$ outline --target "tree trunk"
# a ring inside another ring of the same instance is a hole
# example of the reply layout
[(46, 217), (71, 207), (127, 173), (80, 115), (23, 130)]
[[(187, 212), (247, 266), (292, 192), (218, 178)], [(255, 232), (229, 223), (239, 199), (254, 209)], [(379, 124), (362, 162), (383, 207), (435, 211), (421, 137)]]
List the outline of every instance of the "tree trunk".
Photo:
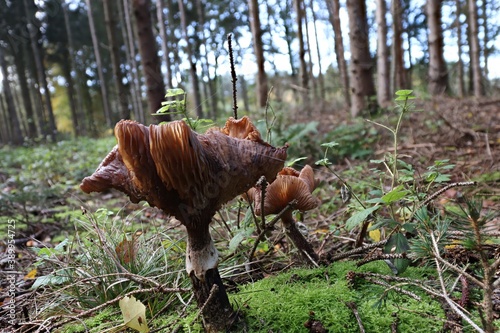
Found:
[[(78, 68), (76, 67), (75, 54), (75, 49), (73, 41), (73, 37), (70, 23), (68, 11), (67, 4), (63, 3), (62, 6), (66, 32), (67, 33), (68, 45), (69, 58), (68, 58), (70, 69), (71, 67), (75, 71), (76, 83), (76, 110), (75, 108), (76, 118), (80, 121), (76, 124), (75, 131), (76, 135), (86, 135), (86, 122), (84, 117), (83, 106), (83, 99), (81, 85), (81, 80)], [(73, 86), (73, 79), (70, 73), (71, 83)]]
[(250, 24), (254, 51), (256, 59), (257, 67), (257, 98), (258, 106), (262, 108), (266, 106), (268, 94), (268, 89), (267, 76), (265, 72), (265, 61), (263, 47), (262, 37), (262, 33), (259, 14), (258, 1), (256, 0), (248, 0), (248, 4), (250, 13)]
[(327, 4), (329, 12), (329, 17), (334, 31), (335, 39), (334, 43), (335, 47), (336, 59), (338, 67), (342, 85), (344, 90), (343, 92), (345, 99), (346, 104), (351, 107), (351, 100), (349, 86), (349, 79), (345, 57), (341, 25), (340, 16), (340, 5), (339, 0), (327, 0)]
[(478, 20), (477, 5), (476, 0), (468, 0), (469, 17), (470, 39), (470, 44), (471, 66), (474, 94), (476, 98), (483, 96), (482, 85), (482, 75), (480, 65), (480, 50), (478, 32)]
[(351, 62), (350, 62), (352, 102), (351, 109), (351, 115), (355, 117), (368, 107), (371, 113), (377, 108), (371, 96), (375, 96), (375, 88), (372, 75), (373, 67), (373, 61), (370, 54), (368, 39), (369, 34), (367, 22), (366, 4), (364, 0), (347, 0), (347, 5), (349, 20), (349, 26), (350, 30), (349, 34), (350, 40)]
[[(489, 83), (488, 77), (489, 75), (488, 63), (489, 57), (491, 52), (489, 46), (488, 48), (488, 44), (490, 37), (489, 21), (488, 8), (488, 4), (490, 0), (482, 0), (482, 18), (483, 32), (484, 30), (483, 37), (483, 44), (484, 66), (484, 78), (487, 79), (483, 81), (486, 83)], [(494, 17), (495, 14), (490, 13), (491, 17)], [(484, 93), (484, 88), (483, 91)]]
[(0, 94), (0, 136), (1, 144), (8, 144), (10, 137), (10, 126), (8, 125), (9, 121), (8, 113), (7, 108), (5, 105), (4, 100), (5, 94)]
[(162, 41), (161, 43), (161, 47), (163, 55), (163, 60), (166, 67), (166, 88), (168, 89), (172, 87), (172, 79), (171, 64), (168, 45), (168, 40), (167, 36), (165, 18), (163, 13), (165, 8), (163, 0), (157, 0), (157, 16), (158, 24), (160, 35)]
[(387, 30), (386, 13), (387, 11), (386, 0), (377, 0), (376, 16), (377, 28), (377, 101), (380, 106), (384, 107), (388, 107), (390, 103), (390, 91), (389, 68), (389, 55), (387, 43)]
[(47, 112), (48, 126), (47, 131), (43, 130), (44, 134), (49, 134), (54, 141), (57, 136), (57, 129), (51, 102), (50, 89), (49, 91), (48, 86), (45, 69), (43, 65), (42, 57), (37, 39), (38, 31), (31, 22), (36, 19), (33, 14), (31, 16), (28, 1), (24, 0), (24, 6), (27, 23), (27, 27), (29, 34), (31, 47), (35, 63), (39, 91), (42, 87), (44, 95), (43, 97), (46, 114)]
[(154, 114), (161, 107), (161, 103), (164, 99), (165, 92), (165, 88), (161, 71), (159, 57), (158, 59), (155, 37), (152, 28), (152, 22), (150, 14), (151, 0), (133, 0), (132, 2), (137, 29), (139, 45), (139, 50), (141, 57), (142, 70), (146, 82), (149, 110), (150, 113)]
[(460, 17), (462, 5), (462, 0), (456, 0), (456, 19), (455, 23), (457, 31), (457, 46), (458, 50), (457, 73), (457, 94), (459, 97), (463, 97), (465, 93), (464, 76), (464, 66), (462, 58), (462, 40), (463, 36), (462, 31), (462, 24), (460, 20)]
[(241, 94), (243, 101), (243, 106), (245, 110), (250, 110), (247, 85), (246, 82), (245, 77), (242, 75), (240, 75), (238, 79), (239, 83), (240, 82), (241, 91), (240, 95)]
[(296, 15), (297, 34), (297, 38), (299, 43), (299, 48), (300, 80), (300, 85), (302, 89), (301, 93), (302, 97), (302, 101), (306, 106), (308, 103), (308, 88), (309, 90), (308, 82), (309, 80), (307, 66), (305, 59), (306, 51), (304, 41), (303, 28), (302, 30), (303, 23), (303, 19), (304, 13), (302, 4), (302, 0), (294, 0), (294, 4)]
[(121, 62), (119, 50), (119, 45), (116, 39), (117, 32), (116, 25), (113, 15), (115, 15), (114, 6), (115, 1), (103, 0), (105, 23), (109, 46), (113, 75), (113, 81), (118, 99), (120, 111), (119, 114), (121, 119), (130, 119), (130, 111), (128, 105), (128, 94), (123, 82), (123, 74), (121, 70)]
[(87, 10), (89, 25), (96, 62), (100, 88), (101, 93), (101, 97), (104, 115), (107, 127), (112, 128), (112, 122), (109, 104), (106, 82), (104, 78), (101, 56), (98, 39), (93, 18), (91, 3), (91, 0), (86, 0)]
[(207, 87), (209, 92), (205, 92), (206, 99), (210, 102), (210, 110), (208, 113), (212, 119), (216, 119), (217, 107), (217, 95), (214, 88), (214, 81), (211, 77), (209, 68), (208, 49), (208, 39), (205, 34), (207, 30), (205, 27), (205, 18), (204, 9), (207, 5), (201, 1), (203, 0), (195, 0), (196, 5), (198, 20), (199, 24), (197, 25), (198, 29), (198, 34), (200, 37), (201, 43), (204, 47), (204, 51), (203, 58), (205, 58), (201, 61), (203, 76), (207, 77), (207, 81), (204, 85), (204, 91)]
[(402, 7), (401, 0), (392, 0), (391, 6), (391, 10), (393, 21), (392, 25), (393, 29), (392, 44), (392, 58), (392, 91), (394, 92), (398, 90), (408, 88), (406, 82), (406, 72), (404, 64), (404, 54), (402, 38), (403, 28), (403, 11)]
[(70, 109), (73, 127), (74, 131), (74, 135), (77, 136), (81, 135), (80, 127), (80, 123), (85, 122), (79, 118), (79, 114), (77, 110), (77, 106), (75, 100), (75, 91), (73, 79), (71, 75), (70, 55), (68, 49), (65, 49), (63, 52), (65, 56), (63, 57), (64, 61), (62, 65), (62, 70), (66, 83), (66, 87), (68, 99), (70, 105)]
[(198, 77), (197, 72), (197, 65), (195, 60), (193, 54), (189, 40), (188, 36), (187, 25), (187, 18), (184, 4), (184, 0), (179, 0), (178, 3), (179, 7), (183, 38), (186, 43), (186, 51), (188, 56), (190, 67), (190, 79), (192, 87), (192, 93), (194, 97), (194, 102), (197, 115), (200, 119), (203, 115), (203, 111)]
[(23, 136), (20, 127), (19, 119), (14, 102), (13, 94), (10, 85), (6, 59), (3, 49), (0, 46), (0, 67), (3, 79), (2, 78), (3, 93), (5, 96), (7, 107), (7, 111), (6, 113), (9, 120), (10, 128), (10, 142), (15, 145), (19, 145), (23, 143)]
[(36, 138), (38, 134), (33, 108), (31, 101), (30, 92), (26, 74), (25, 58), (25, 54), (24, 47), (20, 47), (19, 52), (15, 58), (14, 56), (15, 61), (16, 69), (18, 77), (24, 108), (26, 114), (27, 130), (27, 136), (30, 138)]
[(288, 14), (290, 12), (291, 8), (290, 2), (294, 0), (285, 0), (285, 9), (281, 8), (281, 3), (283, 2), (278, 2), (280, 6), (280, 11), (284, 11), (285, 15), (281, 15), (284, 22), (285, 40), (287, 44), (287, 52), (289, 57), (291, 73), (291, 76), (294, 77), (296, 76), (296, 72), (294, 60), (293, 56), (292, 45), (294, 39), (292, 30), (293, 22), (290, 23), (291, 20)]
[[(305, 94), (306, 99), (306, 103), (309, 104), (309, 100), (311, 96), (311, 90), (316, 97), (316, 80), (313, 74), (313, 67), (310, 42), (309, 24), (308, 20), (307, 11), (305, 0), (296, 0), (300, 2), (299, 3), (300, 9), (302, 13), (301, 15), (301, 19), (303, 22), (303, 28), (305, 28), (305, 34), (303, 34), (307, 56), (309, 61), (306, 62), (307, 75), (308, 79), (308, 90), (306, 96)], [(308, 108), (308, 112), (310, 112), (310, 108)]]
[(324, 100), (325, 98), (324, 77), (322, 71), (321, 59), (320, 50), (320, 42), (318, 38), (317, 23), (317, 16), (314, 7), (314, 1), (312, 0), (310, 2), (310, 7), (312, 15), (313, 21), (313, 27), (315, 39), (316, 49), (317, 55), (317, 59), (319, 74), (318, 72), (319, 96)]
[[(126, 29), (122, 29), (122, 33), (124, 34), (125, 47), (127, 59), (130, 69), (131, 94), (133, 103), (133, 109), (135, 120), (141, 123), (145, 123), (145, 119), (140, 90), (139, 70), (137, 65), (134, 39), (134, 33), (130, 19), (129, 0), (123, 0), (122, 4), (123, 8), (123, 12), (120, 16), (124, 22)], [(122, 11), (121, 5), (118, 10)]]
[(429, 31), (429, 70), (428, 74), (429, 78), (429, 92), (433, 95), (439, 95), (447, 92), (448, 84), (448, 74), (443, 55), (443, 37), (441, 25), (441, 6), (442, 0), (435, 1), (431, 0), (427, 0), (426, 7)]

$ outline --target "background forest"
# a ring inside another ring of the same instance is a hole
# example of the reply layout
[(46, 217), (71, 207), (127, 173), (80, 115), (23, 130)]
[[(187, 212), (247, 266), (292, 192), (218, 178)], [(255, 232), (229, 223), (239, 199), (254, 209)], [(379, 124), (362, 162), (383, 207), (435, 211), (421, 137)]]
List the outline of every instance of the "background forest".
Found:
[[(0, 332), (223, 332), (481, 332), (494, 333), (500, 326), (500, 3), (496, 0), (235, 0), (0, 0)], [(246, 123), (244, 131), (233, 129)]]
[(26, 141), (84, 135), (95, 136), (113, 127), (118, 119), (131, 118), (148, 123), (152, 121), (150, 115), (158, 110), (166, 89), (180, 87), (189, 92), (189, 106), (196, 116), (215, 119), (229, 115), (231, 92), (227, 34), (233, 35), (239, 97), (246, 111), (253, 112), (265, 106), (270, 87), (274, 87), (270, 101), (285, 102), (287, 106), (307, 108), (324, 104), (331, 113), (344, 112), (349, 104), (352, 116), (388, 105), (395, 90), (406, 88), (418, 91), (421, 98), (443, 94), (460, 97), (489, 95), (497, 92), (499, 72), (497, 68), (500, 26), (499, 1), (418, 1), (338, 1), (220, 1), (120, 1), (2, 0), (0, 4), (1, 111), (1, 143), (19, 144)]

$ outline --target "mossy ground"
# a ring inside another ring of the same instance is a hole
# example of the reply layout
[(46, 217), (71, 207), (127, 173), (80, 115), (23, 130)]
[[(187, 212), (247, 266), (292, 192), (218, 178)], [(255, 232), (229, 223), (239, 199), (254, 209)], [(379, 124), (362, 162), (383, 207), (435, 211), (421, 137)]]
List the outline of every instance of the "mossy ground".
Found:
[[(355, 303), (366, 332), (390, 332), (391, 324), (398, 319), (398, 332), (426, 333), (443, 331), (444, 313), (439, 303), (416, 289), (409, 289), (423, 298), (420, 302), (394, 291), (390, 291), (383, 297), (385, 288), (368, 283), (361, 283), (350, 287), (345, 275), (350, 271), (363, 272), (367, 271), (384, 274), (391, 274), (389, 269), (384, 262), (371, 263), (359, 268), (352, 262), (339, 262), (328, 267), (313, 269), (296, 269), (252, 283), (240, 286), (238, 292), (230, 295), (232, 304), (243, 316), (244, 320), (233, 332), (308, 332), (304, 325), (311, 311), (315, 313), (315, 319), (320, 321), (329, 333), (340, 332), (344, 333), (361, 331), (352, 311), (345, 303), (350, 302)], [(196, 308), (192, 305), (189, 310), (191, 314), (179, 321), (174, 320), (179, 318), (175, 311), (164, 314), (162, 318), (149, 323), (150, 329), (165, 327), (168, 332), (176, 326), (181, 326), (179, 332), (203, 332)], [(119, 311), (117, 305), (114, 311), (107, 310), (84, 321), (89, 332), (101, 332), (120, 323)], [(414, 278), (425, 279), (431, 271), (423, 268), (409, 268), (404, 276)], [(84, 326), (73, 324), (58, 331), (69, 333), (85, 332)], [(173, 322), (177, 322), (174, 326), (170, 326)]]
[[(326, 268), (293, 270), (275, 277), (264, 279), (255, 283), (242, 286), (238, 294), (231, 297), (234, 303), (246, 317), (249, 332), (305, 332), (304, 323), (308, 320), (311, 310), (315, 315), (315, 319), (320, 321), (329, 332), (359, 332), (360, 330), (352, 310), (345, 303), (353, 301), (356, 305), (366, 332), (389, 332), (391, 325), (395, 320), (399, 320), (399, 332), (441, 332), (445, 315), (439, 304), (421, 293), (416, 292), (423, 298), (420, 302), (392, 291), (381, 301), (385, 288), (369, 284), (353, 287), (349, 286), (346, 277), (347, 271), (368, 271), (389, 274), (389, 270), (385, 263), (373, 263), (358, 269), (353, 262), (340, 262)], [(406, 276), (421, 277), (426, 274), (426, 270), (414, 268), (407, 271)]]

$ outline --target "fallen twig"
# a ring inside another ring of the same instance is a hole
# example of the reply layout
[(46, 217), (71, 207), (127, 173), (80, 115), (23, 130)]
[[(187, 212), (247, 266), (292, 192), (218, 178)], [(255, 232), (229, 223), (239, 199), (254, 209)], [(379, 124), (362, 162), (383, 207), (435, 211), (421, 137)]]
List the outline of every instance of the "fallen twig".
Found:
[(361, 333), (365, 333), (365, 330), (360, 316), (359, 315), (356, 304), (353, 302), (344, 302), (344, 303), (353, 313), (356, 319), (360, 330), (359, 332)]

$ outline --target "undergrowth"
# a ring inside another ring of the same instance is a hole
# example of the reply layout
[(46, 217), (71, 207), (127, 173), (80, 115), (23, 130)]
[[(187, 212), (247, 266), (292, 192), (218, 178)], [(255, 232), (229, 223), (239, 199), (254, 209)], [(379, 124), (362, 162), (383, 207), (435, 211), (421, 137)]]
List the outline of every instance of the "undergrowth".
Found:
[[(265, 114), (267, 118), (257, 123), (263, 138), (275, 145), (291, 144), (288, 164), (298, 166), (317, 161), (317, 171), (323, 181), (314, 194), (323, 200), (320, 208), (307, 213), (295, 212), (295, 218), (305, 224), (304, 233), (321, 253), (324, 266), (313, 269), (288, 269), (298, 264), (297, 253), (289, 244), (281, 228), (259, 229), (271, 225), (276, 216), (267, 216), (263, 222), (243, 200), (235, 200), (219, 210), (211, 229), (221, 255), (220, 272), (228, 285), (233, 306), (245, 319), (238, 328), (243, 332), (305, 332), (304, 324), (313, 317), (331, 332), (360, 332), (360, 325), (356, 313), (367, 332), (390, 331), (394, 326), (402, 332), (438, 332), (462, 326), (465, 332), (493, 332), (495, 328), (493, 293), (500, 286), (494, 275), (500, 264), (498, 257), (498, 235), (488, 232), (486, 226), (497, 216), (485, 209), (481, 199), (465, 191), (465, 195), (449, 199), (439, 204), (434, 203), (447, 189), (476, 187), (475, 182), (452, 182), (453, 161), (442, 159), (416, 165), (411, 157), (399, 153), (402, 137), (401, 126), (408, 112), (414, 111), (411, 91), (399, 91), (396, 108), (385, 123), (381, 120), (342, 125), (320, 136), (317, 121), (300, 124), (287, 124), (280, 113)], [(114, 139), (85, 140), (40, 146), (36, 148), (2, 149), (1, 175), (6, 180), (0, 186), (2, 203), (0, 215), (13, 217), (28, 225), (48, 219), (68, 222), (75, 229), (51, 246), (31, 249), (37, 259), (33, 266), (40, 272), (33, 288), (38, 290), (39, 305), (30, 318), (32, 324), (41, 328), (54, 323), (60, 332), (103, 332), (123, 329), (122, 317), (117, 303), (124, 295), (133, 295), (146, 305), (146, 316), (150, 328), (160, 331), (202, 332), (200, 313), (192, 303), (184, 270), (185, 241), (175, 221), (163, 216), (159, 219), (151, 218), (151, 209), (135, 205), (133, 215), (121, 210), (122, 201), (114, 203), (121, 206), (81, 211), (74, 194), (81, 179), (91, 173), (114, 143)], [(373, 158), (374, 146), (385, 130), (392, 141), (386, 155), (339, 171), (338, 164), (344, 160)], [(192, 126), (201, 130), (214, 123), (192, 118), (181, 112)], [(41, 208), (69, 204), (71, 208), (46, 215), (40, 214)], [(184, 107), (181, 100), (164, 105), (167, 109)], [(182, 93), (172, 92), (174, 98)]]

